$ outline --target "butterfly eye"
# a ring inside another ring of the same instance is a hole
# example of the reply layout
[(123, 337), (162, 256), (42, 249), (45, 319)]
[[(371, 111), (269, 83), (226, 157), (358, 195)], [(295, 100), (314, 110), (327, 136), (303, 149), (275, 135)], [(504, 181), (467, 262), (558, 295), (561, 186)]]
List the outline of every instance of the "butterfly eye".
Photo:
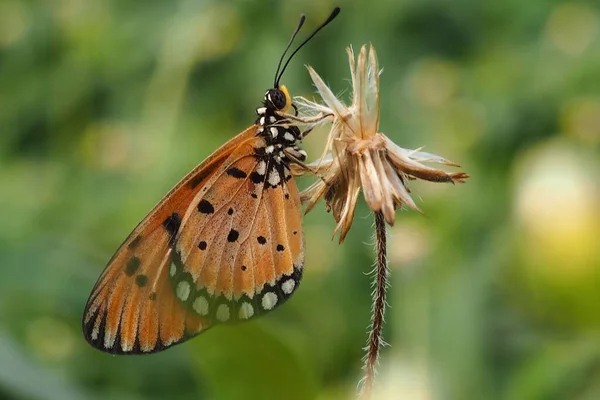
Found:
[(277, 89), (271, 89), (267, 92), (266, 99), (275, 109), (280, 110), (286, 110), (289, 106), (287, 103), (287, 97), (282, 90), (275, 88)]

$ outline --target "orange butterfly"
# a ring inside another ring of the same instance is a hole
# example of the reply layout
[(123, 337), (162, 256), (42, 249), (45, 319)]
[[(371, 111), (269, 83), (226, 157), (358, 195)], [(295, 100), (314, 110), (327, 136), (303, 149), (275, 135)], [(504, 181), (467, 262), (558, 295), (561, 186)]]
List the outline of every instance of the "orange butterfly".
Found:
[(305, 133), (289, 123), (295, 117), (284, 113), (293, 105), (286, 87), (278, 83), (293, 56), (320, 30), (334, 19), (340, 10), (336, 7), (332, 13), (290, 56), (281, 69), (282, 61), (305, 20), (303, 14), (280, 60), (275, 76), (274, 87), (265, 93), (263, 106), (257, 109), (258, 118), (254, 124), (223, 145), (177, 184), (138, 225), (112, 257), (93, 289), (85, 309), (82, 323), (84, 336), (93, 347), (113, 354), (137, 354), (157, 352), (195, 336), (217, 323), (246, 320), (272, 310), (287, 300), (297, 288), (302, 275), (304, 251), (299, 192), (290, 172), (290, 162), (303, 163), (307, 154), (296, 145)]

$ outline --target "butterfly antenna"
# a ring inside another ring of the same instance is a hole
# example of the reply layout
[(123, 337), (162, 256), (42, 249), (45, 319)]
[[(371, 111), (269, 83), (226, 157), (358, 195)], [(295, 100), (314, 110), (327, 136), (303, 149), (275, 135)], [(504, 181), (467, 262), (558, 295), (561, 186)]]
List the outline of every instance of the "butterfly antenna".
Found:
[(274, 85), (273, 87), (276, 88), (278, 87), (279, 81), (278, 77), (281, 65), (286, 54), (293, 42), (298, 33), (303, 25), (305, 21), (306, 17), (304, 14), (301, 14), (298, 24), (292, 35), (290, 40), (283, 53), (279, 61), (275, 76)]
[[(326, 21), (321, 24), (308, 38), (303, 41), (289, 57), (279, 73), (279, 65), (278, 67), (276, 75), (275, 83), (274, 87), (279, 87), (279, 82), (282, 76), (294, 55), (306, 44), (321, 30), (332, 21), (338, 15), (340, 11), (340, 7), (335, 7), (334, 9)], [(291, 40), (286, 49), (286, 53), (292, 42), (294, 38), (298, 32), (304, 21), (304, 15), (302, 15), (298, 27), (294, 33)], [(280, 66), (283, 59), (283, 54), (280, 62)]]

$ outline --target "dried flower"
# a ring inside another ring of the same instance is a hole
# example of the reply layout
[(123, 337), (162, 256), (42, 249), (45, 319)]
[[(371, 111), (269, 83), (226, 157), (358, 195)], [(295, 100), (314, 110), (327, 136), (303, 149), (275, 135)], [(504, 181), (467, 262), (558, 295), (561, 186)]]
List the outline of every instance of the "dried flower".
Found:
[[(449, 173), (426, 166), (423, 161), (453, 166), (458, 165), (433, 154), (401, 148), (379, 131), (379, 71), (375, 50), (371, 45), (367, 56), (367, 46), (363, 46), (356, 62), (352, 48), (347, 49), (352, 79), (353, 95), (352, 105), (348, 107), (337, 98), (314, 70), (309, 65), (308, 70), (325, 104), (316, 103), (301, 97), (296, 100), (302, 114), (308, 118), (320, 115), (333, 115), (329, 118), (322, 118), (314, 125), (333, 121), (323, 156), (308, 166), (322, 179), (313, 184), (302, 193), (302, 200), (308, 205), (307, 211), (313, 208), (320, 198), (325, 198), (327, 210), (332, 211), (337, 224), (335, 232), (340, 232), (340, 244), (351, 226), (359, 193), (362, 188), (367, 205), (375, 212), (381, 212), (388, 224), (393, 225), (395, 218), (395, 209), (404, 205), (421, 212), (410, 196), (407, 186), (408, 180), (421, 179), (436, 182), (462, 182), (469, 177), (464, 172)], [(297, 170), (298, 174), (307, 173), (305, 169)]]

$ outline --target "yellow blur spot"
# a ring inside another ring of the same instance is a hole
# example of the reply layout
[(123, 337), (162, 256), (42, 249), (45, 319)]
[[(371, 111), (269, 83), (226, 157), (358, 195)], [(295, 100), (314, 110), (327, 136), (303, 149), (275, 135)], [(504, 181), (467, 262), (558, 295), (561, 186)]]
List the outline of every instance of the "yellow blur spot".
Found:
[(566, 283), (570, 280), (575, 283), (584, 279), (590, 279), (597, 274), (600, 243), (600, 194), (596, 173), (600, 168), (594, 160), (587, 160), (564, 142), (558, 141), (536, 149), (526, 157), (521, 166), (516, 181), (516, 212), (517, 222), (521, 229), (519, 243), (528, 269), (536, 275), (544, 276), (556, 282)]
[(49, 317), (42, 317), (32, 321), (26, 328), (26, 337), (32, 349), (41, 357), (49, 360), (58, 361), (66, 359), (72, 355), (75, 349), (75, 341), (73, 333), (67, 324), (60, 320)]
[(0, 2), (0, 48), (8, 47), (17, 42), (25, 35), (31, 25), (31, 19), (28, 11), (22, 3), (17, 1)]
[(452, 159), (459, 159), (465, 157), (464, 153), (466, 152), (481, 139), (487, 128), (486, 112), (485, 107), (481, 104), (471, 100), (462, 98), (456, 98), (449, 101), (436, 112), (429, 113), (432, 124), (432, 131), (435, 132), (435, 143), (446, 150), (446, 156)]
[(135, 126), (116, 123), (105, 122), (101, 123), (90, 124), (85, 130), (80, 143), (80, 150), (82, 157), (82, 161), (85, 165), (104, 170), (115, 170), (119, 171), (131, 169), (134, 164), (135, 159), (134, 154), (134, 147), (133, 137), (129, 134), (135, 130)]
[(583, 53), (595, 39), (598, 28), (598, 16), (589, 6), (579, 3), (566, 3), (556, 7), (549, 18), (547, 25), (547, 35), (554, 46), (559, 50), (570, 55), (577, 55)]
[(413, 97), (423, 105), (427, 107), (438, 107), (444, 105), (456, 92), (459, 86), (457, 66), (449, 61), (442, 60), (426, 59), (418, 62), (410, 76), (410, 86)]
[(403, 224), (396, 224), (389, 229), (389, 243), (388, 247), (389, 253), (390, 268), (403, 268), (422, 260), (431, 254), (431, 234), (424, 223), (414, 220), (405, 220)]
[(427, 400), (433, 399), (436, 391), (431, 374), (431, 370), (425, 357), (410, 357), (396, 351), (390, 358), (389, 362), (383, 364), (380, 368), (380, 374), (376, 382), (372, 398), (380, 400), (394, 400), (398, 399)]
[(569, 136), (575, 137), (593, 145), (600, 143), (600, 97), (586, 96), (582, 96), (570, 100), (562, 107), (560, 119), (562, 131)]

